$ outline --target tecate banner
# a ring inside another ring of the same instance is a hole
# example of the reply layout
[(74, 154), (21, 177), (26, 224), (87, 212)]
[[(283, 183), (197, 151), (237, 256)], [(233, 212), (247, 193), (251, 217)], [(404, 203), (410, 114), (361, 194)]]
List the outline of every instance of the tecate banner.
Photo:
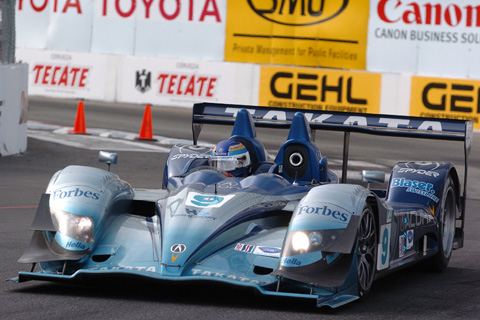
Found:
[(408, 73), (443, 76), (480, 78), (480, 3), (476, 0), (414, 0), (410, 1), (392, 0), (372, 0), (370, 4), (370, 18), (368, 36), (368, 49), (367, 70), (372, 71)]
[(119, 82), (117, 96), (118, 102), (141, 103), (148, 103), (157, 105), (190, 107), (197, 102), (224, 102), (249, 104), (256, 102), (257, 97), (253, 95), (253, 88), (254, 66), (250, 65), (199, 60), (156, 58), (125, 56), (119, 61)]
[(16, 55), (18, 60), (28, 63), (29, 95), (39, 95), (63, 98), (79, 98), (105, 100), (108, 91), (107, 86), (108, 65), (107, 60), (107, 56), (95, 54), (67, 52), (63, 51), (51, 51), (28, 49), (17, 49)]
[(223, 60), (224, 40), (225, 36), (226, 0), (100, 0), (96, 1), (86, 0), (17, 0), (17, 46), (23, 48), (32, 48), (103, 53), (202, 58), (216, 60)]

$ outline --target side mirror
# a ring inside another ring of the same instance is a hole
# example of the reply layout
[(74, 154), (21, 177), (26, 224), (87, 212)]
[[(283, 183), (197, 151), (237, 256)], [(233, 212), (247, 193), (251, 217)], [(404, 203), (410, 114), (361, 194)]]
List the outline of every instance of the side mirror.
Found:
[(99, 162), (106, 163), (108, 166), (108, 171), (110, 171), (110, 165), (113, 164), (117, 164), (118, 153), (112, 153), (104, 151), (100, 151), (98, 157)]
[[(369, 183), (367, 184), (374, 183), (384, 183), (385, 181), (385, 173), (381, 171), (376, 171), (362, 170), (362, 182), (364, 182)], [(367, 188), (369, 188), (369, 185), (368, 186)]]

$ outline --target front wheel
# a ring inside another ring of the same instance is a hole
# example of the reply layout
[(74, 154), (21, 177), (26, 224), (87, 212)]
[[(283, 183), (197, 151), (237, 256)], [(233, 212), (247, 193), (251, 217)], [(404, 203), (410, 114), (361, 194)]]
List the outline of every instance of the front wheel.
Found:
[(356, 259), (357, 261), (357, 278), (360, 298), (364, 297), (370, 290), (375, 276), (375, 272), (377, 253), (377, 229), (374, 215), (372, 210), (368, 204), (366, 204), (363, 209), (362, 216), (358, 231)]

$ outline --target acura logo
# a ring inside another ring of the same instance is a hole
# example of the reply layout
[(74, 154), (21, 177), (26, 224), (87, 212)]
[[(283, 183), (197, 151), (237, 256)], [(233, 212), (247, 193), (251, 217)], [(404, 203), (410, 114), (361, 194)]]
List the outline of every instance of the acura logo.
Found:
[(181, 253), (185, 251), (186, 250), (186, 246), (183, 244), (176, 244), (172, 245), (171, 249), (170, 249), (172, 253)]

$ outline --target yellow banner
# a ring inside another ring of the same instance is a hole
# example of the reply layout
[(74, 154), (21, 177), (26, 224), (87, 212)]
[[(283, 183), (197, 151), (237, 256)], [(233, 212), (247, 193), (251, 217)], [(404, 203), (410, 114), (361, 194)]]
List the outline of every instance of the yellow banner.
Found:
[(436, 78), (413, 76), (411, 86), (410, 115), (414, 116), (466, 120), (472, 120), (474, 125), (474, 129), (480, 129), (479, 116), (480, 118), (480, 81), (476, 80)]
[(379, 113), (380, 109), (381, 84), (382, 74), (362, 72), (354, 72), (322, 69), (266, 66), (262, 66), (260, 74), (259, 105), (278, 107), (309, 109), (346, 112), (371, 113)]
[(366, 66), (366, 50), (369, 8), (369, 0), (281, 0), (228, 0), (227, 9), (225, 55), (225, 60), (229, 61), (327, 67), (364, 70)]

